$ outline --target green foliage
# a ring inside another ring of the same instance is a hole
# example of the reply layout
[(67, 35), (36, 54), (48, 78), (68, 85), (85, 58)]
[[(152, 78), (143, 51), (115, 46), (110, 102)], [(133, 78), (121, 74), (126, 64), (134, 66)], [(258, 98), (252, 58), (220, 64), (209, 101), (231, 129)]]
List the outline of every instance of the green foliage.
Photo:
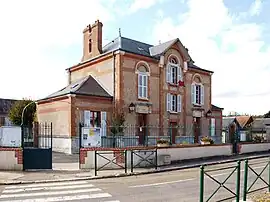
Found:
[(264, 115), (263, 117), (266, 118), (270, 118), (270, 111), (265, 114)]
[(22, 112), (25, 106), (28, 105), (24, 112), (23, 123), (25, 125), (32, 125), (33, 121), (37, 120), (36, 119), (36, 105), (32, 100), (28, 99), (22, 99), (24, 100), (19, 100), (14, 103), (9, 112), (9, 118), (13, 124), (17, 125), (21, 125)]
[(122, 111), (118, 112), (114, 112), (112, 115), (111, 128), (110, 128), (112, 136), (113, 135), (122, 135), (124, 134), (124, 130), (125, 126), (124, 127), (125, 120), (125, 116), (124, 112), (120, 112)]
[(212, 138), (208, 136), (205, 136), (201, 138), (201, 141), (204, 142), (209, 142), (210, 144), (214, 144), (214, 142)]

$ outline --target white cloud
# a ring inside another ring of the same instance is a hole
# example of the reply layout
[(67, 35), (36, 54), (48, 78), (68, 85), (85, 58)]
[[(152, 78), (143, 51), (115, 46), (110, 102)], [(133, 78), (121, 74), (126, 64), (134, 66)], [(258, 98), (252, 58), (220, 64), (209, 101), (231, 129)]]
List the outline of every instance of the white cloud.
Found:
[(163, 0), (134, 0), (133, 3), (132, 2), (128, 10), (128, 13), (134, 13), (141, 9), (147, 9), (153, 6), (158, 3), (162, 3), (165, 1)]
[[(0, 23), (1, 27), (0, 50), (1, 59), (0, 64), (1, 77), (0, 82), (1, 88), (0, 97), (10, 97), (19, 98), (28, 96), (39, 98), (51, 93), (66, 85), (65, 68), (69, 67), (71, 61), (65, 60), (60, 62), (59, 56), (55, 56), (56, 59), (48, 58), (45, 51), (53, 47), (64, 49), (75, 44), (82, 44), (82, 30), (87, 24), (92, 23), (97, 19), (101, 19), (103, 23), (113, 19), (112, 11), (108, 7), (104, 7), (101, 0), (82, 0), (78, 2), (69, 0), (59, 0), (55, 1), (51, 0), (43, 1), (25, 0), (0, 1)], [(113, 0), (109, 0), (106, 4), (113, 2)]]
[(262, 7), (262, 0), (255, 0), (252, 4), (250, 8), (249, 12), (251, 16), (259, 15), (261, 11)]
[[(180, 15), (178, 20), (170, 17), (157, 21), (153, 32), (156, 44), (160, 40), (165, 41), (175, 37), (179, 37), (183, 44), (189, 48), (189, 51), (196, 64), (203, 68), (212, 70), (215, 72), (213, 76), (213, 103), (225, 108), (225, 112), (231, 110), (249, 113), (264, 113), (269, 110), (268, 104), (270, 100), (270, 94), (263, 96), (259, 94), (270, 91), (266, 83), (270, 74), (270, 70), (266, 70), (270, 65), (269, 57), (270, 53), (270, 44), (266, 50), (262, 52), (262, 47), (267, 44), (264, 43), (262, 36), (263, 27), (259, 24), (247, 23), (240, 23), (236, 17), (230, 15), (222, 0), (211, 1), (191, 0), (188, 3), (188, 12)], [(221, 98), (216, 95), (231, 92), (237, 91), (240, 95), (236, 97)]]

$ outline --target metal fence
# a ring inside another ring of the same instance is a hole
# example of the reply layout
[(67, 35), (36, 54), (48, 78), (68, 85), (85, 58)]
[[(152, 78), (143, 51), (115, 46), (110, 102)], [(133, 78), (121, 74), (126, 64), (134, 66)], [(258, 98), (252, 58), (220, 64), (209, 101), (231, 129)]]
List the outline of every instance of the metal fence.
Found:
[(141, 145), (144, 146), (153, 146), (157, 144), (160, 140), (167, 141), (168, 145), (181, 144), (193, 144), (200, 143), (200, 138), (207, 136), (212, 139), (214, 144), (227, 143), (223, 140), (222, 133), (222, 129), (215, 129), (214, 134), (210, 128), (196, 128), (199, 131), (197, 139), (195, 133), (195, 128), (190, 127), (185, 127), (181, 126), (171, 127), (147, 126), (125, 125), (127, 126), (117, 126), (117, 128), (114, 126), (107, 126), (106, 131), (106, 136), (101, 136), (101, 147), (108, 147), (119, 148), (137, 146)]
[[(243, 197), (243, 201), (247, 201), (248, 194), (256, 192), (265, 189), (270, 193), (270, 160), (269, 155), (264, 155), (266, 156), (254, 157), (246, 159), (241, 159), (234, 163), (236, 164), (231, 165), (227, 163), (217, 163), (213, 165), (223, 165), (220, 167), (212, 169), (208, 169), (208, 165), (202, 165), (200, 169), (200, 190), (199, 201), (202, 202), (214, 201), (217, 202), (222, 201), (226, 201), (233, 198), (237, 202), (239, 202), (241, 197)], [(217, 184), (214, 190), (209, 192), (208, 187), (206, 184), (211, 185)], [(227, 194), (226, 195), (218, 193), (221, 189), (225, 190)], [(206, 179), (210, 179), (213, 183), (205, 183)], [(224, 171), (224, 173), (220, 174), (215, 173), (218, 171)], [(245, 169), (241, 170), (241, 163), (243, 163), (244, 168)], [(255, 180), (251, 175), (251, 174), (255, 175)], [(225, 177), (221, 180), (220, 176), (224, 176)], [(261, 168), (260, 172), (256, 171)], [(257, 166), (262, 164), (264, 166)], [(241, 172), (243, 171), (243, 177)], [(264, 160), (267, 158), (269, 160)], [(213, 198), (216, 196), (218, 198)], [(255, 160), (251, 162), (251, 160)]]

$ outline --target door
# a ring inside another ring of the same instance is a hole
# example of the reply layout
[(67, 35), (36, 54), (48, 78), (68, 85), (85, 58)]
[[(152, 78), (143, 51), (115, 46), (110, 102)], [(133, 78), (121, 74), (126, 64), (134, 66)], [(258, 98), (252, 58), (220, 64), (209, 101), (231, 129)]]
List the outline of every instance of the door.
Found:
[(145, 145), (145, 141), (146, 137), (145, 139), (146, 134), (147, 118), (147, 114), (138, 114), (138, 130), (137, 134), (139, 137), (139, 145)]
[(176, 141), (177, 131), (177, 123), (176, 122), (172, 122), (170, 123), (171, 137), (171, 144), (175, 144), (176, 143), (175, 139)]
[(194, 133), (194, 143), (199, 143), (200, 129), (201, 123), (200, 125), (201, 121), (199, 117), (194, 117), (193, 127)]

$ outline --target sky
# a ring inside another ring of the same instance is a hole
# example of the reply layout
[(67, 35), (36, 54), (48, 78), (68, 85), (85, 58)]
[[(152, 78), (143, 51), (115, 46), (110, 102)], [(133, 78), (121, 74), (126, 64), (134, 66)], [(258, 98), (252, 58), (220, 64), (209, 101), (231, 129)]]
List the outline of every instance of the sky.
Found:
[(212, 78), (212, 103), (224, 109), (224, 114), (233, 111), (250, 114), (263, 114), (270, 110), (270, 86), (268, 85), (270, 76), (270, 11), (270, 0), (151, 0), (45, 0), (41, 1), (31, 0), (11, 0), (7, 1), (0, 1), (0, 24), (1, 28), (0, 37), (0, 98), (6, 98), (19, 99), (27, 97), (35, 100), (46, 96), (66, 86), (67, 82), (67, 75), (65, 69), (81, 61), (82, 53), (82, 30), (89, 24), (93, 24), (98, 18), (103, 24), (103, 45), (117, 37), (120, 27), (122, 36), (154, 45), (177, 37), (189, 50), (190, 54), (196, 65), (202, 68), (214, 71)]

